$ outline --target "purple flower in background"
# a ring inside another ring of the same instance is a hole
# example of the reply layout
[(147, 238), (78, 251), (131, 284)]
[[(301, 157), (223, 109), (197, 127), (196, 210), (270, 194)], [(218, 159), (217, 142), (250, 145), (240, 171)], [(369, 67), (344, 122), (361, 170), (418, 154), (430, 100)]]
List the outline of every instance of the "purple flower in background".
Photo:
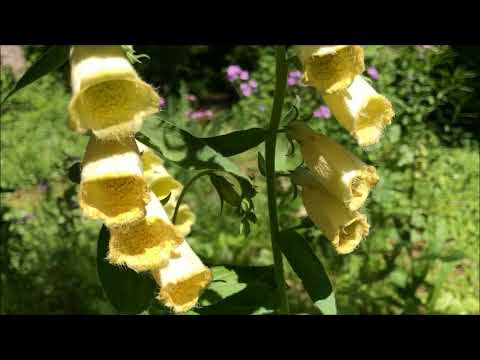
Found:
[(231, 82), (232, 82), (237, 79), (240, 74), (242, 71), (242, 69), (237, 65), (229, 65), (227, 69), (227, 79)]
[(249, 79), (249, 72), (245, 70), (244, 70), (242, 71), (241, 71), (239, 76), (241, 80), (244, 80), (245, 81)]
[(380, 79), (379, 78), (379, 74), (378, 71), (374, 66), (370, 66), (367, 70), (367, 73), (371, 79), (376, 80)]
[(159, 104), (159, 109), (161, 110), (166, 107), (166, 100), (162, 97), (160, 97)]
[(191, 94), (187, 95), (187, 100), (191, 102), (193, 102), (197, 101), (197, 97), (194, 95)]
[(315, 112), (314, 110), (313, 116), (317, 118), (320, 118), (327, 119), (331, 117), (331, 113), (329, 108), (327, 106), (323, 105), (322, 104)]
[(258, 85), (256, 81), (256, 80), (251, 79), (248, 83), (249, 86), (253, 89), (257, 89)]
[(195, 111), (191, 111), (187, 113), (187, 116), (192, 120), (203, 121), (212, 119), (214, 115), (212, 111), (210, 110), (199, 110)]
[(247, 97), (252, 95), (253, 91), (252, 87), (247, 83), (245, 82), (240, 85), (240, 88), (243, 95)]
[(290, 71), (288, 75), (287, 83), (289, 86), (293, 86), (299, 83), (302, 73), (298, 70), (293, 70), (295, 71)]

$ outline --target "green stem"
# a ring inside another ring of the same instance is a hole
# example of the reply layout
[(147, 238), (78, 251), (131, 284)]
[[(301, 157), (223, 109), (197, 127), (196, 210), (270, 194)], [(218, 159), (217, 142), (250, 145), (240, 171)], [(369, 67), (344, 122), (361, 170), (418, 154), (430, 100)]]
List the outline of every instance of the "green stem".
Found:
[(277, 132), (281, 117), (286, 87), (287, 73), (287, 65), (285, 59), (286, 46), (277, 46), (275, 50), (276, 56), (276, 73), (275, 90), (270, 125), (271, 136), (266, 139), (265, 145), (266, 177), (271, 240), (274, 262), (275, 277), (280, 299), (279, 314), (288, 314), (289, 308), (285, 284), (285, 280), (282, 254), (277, 242), (279, 232), (277, 210), (275, 184), (275, 153)]
[(216, 170), (209, 169), (200, 172), (193, 176), (186, 184), (183, 188), (181, 193), (176, 204), (172, 218), (172, 223), (174, 224), (176, 223), (176, 219), (180, 205), (181, 205), (183, 198), (187, 191), (194, 182), (196, 180), (202, 176), (205, 175), (216, 172), (214, 171)]

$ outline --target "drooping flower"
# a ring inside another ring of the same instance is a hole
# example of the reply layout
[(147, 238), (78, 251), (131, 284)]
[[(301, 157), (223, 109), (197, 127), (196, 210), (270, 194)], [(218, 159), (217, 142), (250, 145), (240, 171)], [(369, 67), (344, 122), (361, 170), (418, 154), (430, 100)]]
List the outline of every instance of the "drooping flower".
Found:
[(373, 66), (371, 66), (367, 68), (367, 73), (372, 80), (378, 80), (379, 78), (379, 73), (377, 69)]
[(169, 260), (168, 265), (152, 272), (154, 278), (160, 287), (159, 300), (168, 307), (173, 309), (175, 313), (186, 312), (195, 306), (202, 291), (208, 284), (211, 280), (211, 272), (202, 262), (191, 248), (187, 242), (183, 241), (176, 249), (178, 255), (173, 257)]
[(355, 77), (364, 71), (364, 56), (362, 47), (357, 45), (305, 45), (296, 47), (297, 54), (304, 66), (304, 80), (307, 85), (313, 86), (322, 94), (332, 94), (348, 87), (352, 82)]
[(253, 79), (252, 79), (248, 81), (248, 85), (254, 90), (257, 89), (258, 85), (257, 81)]
[(331, 117), (331, 113), (329, 108), (327, 106), (323, 105), (313, 112), (313, 116), (317, 118), (325, 119), (329, 119)]
[(145, 181), (150, 188), (160, 200), (166, 198), (171, 193), (174, 195), (179, 195), (183, 187), (181, 183), (174, 179), (168, 172), (164, 166), (163, 160), (155, 154), (153, 150), (141, 143), (137, 141), (137, 144), (140, 151), (144, 174)]
[(297, 121), (290, 124), (287, 128), (287, 135), (291, 138), (296, 140), (300, 145), (303, 158), (308, 167), (314, 174), (318, 176), (318, 180), (328, 192), (351, 211), (359, 209), (365, 202), (371, 189), (375, 186), (379, 179), (375, 168), (364, 163), (341, 145), (321, 134), (313, 131), (308, 125), (303, 122)]
[[(141, 157), (144, 169), (144, 176), (148, 185), (155, 195), (161, 200), (167, 198), (170, 194), (169, 201), (163, 206), (169, 218), (171, 219), (180, 194), (183, 188), (182, 184), (172, 177), (164, 166), (162, 159), (155, 154), (153, 150), (138, 141), (137, 143), (141, 153)], [(195, 220), (195, 215), (187, 204), (181, 204), (179, 208), (175, 223), (174, 225), (180, 235), (186, 237), (190, 232)]]
[(148, 187), (143, 176), (143, 169), (138, 148), (133, 138), (126, 138), (121, 141), (103, 141), (92, 135), (86, 149), (82, 165), (81, 179), (79, 193), (79, 204), (85, 215), (95, 219), (102, 219), (108, 227), (121, 226), (127, 226), (131, 223), (139, 220), (145, 216), (145, 207), (149, 199), (148, 192)]
[(391, 103), (385, 96), (378, 94), (372, 86), (361, 76), (357, 76), (348, 88), (342, 91), (330, 95), (324, 94), (323, 98), (340, 124), (351, 133), (360, 146), (366, 146), (374, 144), (378, 142), (385, 127), (390, 124), (394, 115), (394, 111)]
[(318, 177), (305, 168), (302, 167), (295, 170), (292, 174), (292, 180), (297, 184), (302, 186), (302, 200), (308, 215), (330, 241), (339, 254), (347, 254), (352, 252), (369, 233), (369, 225), (366, 216), (356, 211), (351, 211), (340, 201), (335, 197), (318, 181)]
[(139, 130), (145, 116), (157, 112), (159, 108), (160, 98), (151, 86), (142, 81), (129, 61), (121, 46), (103, 46), (79, 45), (73, 47), (70, 58), (71, 66), (71, 81), (73, 94), (69, 106), (69, 124), (72, 129), (79, 132), (84, 132), (89, 129), (100, 139), (118, 139), (130, 136)]
[(166, 265), (174, 252), (176, 247), (183, 241), (183, 237), (176, 229), (171, 222), (165, 210), (153, 192), (150, 192), (150, 200), (146, 208), (146, 216), (138, 222), (132, 224), (126, 228), (110, 228), (110, 234), (111, 234), (107, 259), (113, 264), (118, 265), (125, 265), (136, 271), (146, 271), (153, 270)]

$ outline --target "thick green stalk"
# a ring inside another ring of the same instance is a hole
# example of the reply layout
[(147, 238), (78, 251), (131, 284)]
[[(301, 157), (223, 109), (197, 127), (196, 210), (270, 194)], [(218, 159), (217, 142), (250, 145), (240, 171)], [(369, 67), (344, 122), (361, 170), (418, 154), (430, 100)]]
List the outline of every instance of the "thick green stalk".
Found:
[(288, 314), (289, 308), (285, 284), (285, 280), (282, 254), (277, 242), (279, 232), (277, 210), (275, 184), (275, 162), (276, 142), (277, 132), (281, 117), (286, 87), (287, 73), (287, 66), (285, 56), (286, 46), (277, 46), (275, 50), (276, 56), (276, 75), (274, 99), (273, 104), (270, 123), (270, 134), (265, 143), (266, 178), (270, 227), (271, 239), (274, 263), (275, 276), (280, 299), (279, 314)]

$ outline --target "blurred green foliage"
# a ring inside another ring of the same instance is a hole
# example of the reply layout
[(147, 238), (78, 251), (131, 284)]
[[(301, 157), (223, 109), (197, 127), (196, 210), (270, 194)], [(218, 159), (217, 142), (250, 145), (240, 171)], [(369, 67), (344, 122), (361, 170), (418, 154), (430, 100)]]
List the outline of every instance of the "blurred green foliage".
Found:
[[(362, 151), (334, 119), (310, 119), (310, 125), (344, 145), (366, 162), (375, 166), (382, 178), (365, 206), (371, 226), (371, 234), (352, 255), (338, 256), (318, 229), (309, 227), (299, 229), (322, 260), (334, 284), (339, 313), (385, 314), (424, 313), (479, 314), (479, 232), (479, 135), (474, 126), (479, 121), (478, 98), (479, 50), (435, 46), (431, 49), (412, 46), (366, 46), (366, 67), (375, 66), (381, 76), (372, 85), (392, 101), (396, 115), (379, 144)], [(104, 296), (98, 281), (95, 267), (96, 241), (101, 224), (82, 217), (76, 203), (76, 185), (68, 182), (68, 167), (83, 155), (86, 138), (67, 129), (68, 78), (65, 67), (22, 90), (1, 108), (1, 188), (15, 191), (1, 194), (1, 313), (112, 313), (113, 309)], [(163, 111), (169, 120), (200, 136), (222, 134), (229, 130), (268, 125), (274, 87), (274, 51), (268, 46), (212, 47), (144, 47), (136, 47), (138, 53), (148, 53), (152, 59), (136, 66), (144, 78), (154, 84), (168, 103)], [(186, 199), (198, 216), (189, 240), (193, 247), (208, 264), (270, 265), (272, 261), (264, 180), (257, 167), (257, 154), (264, 146), (230, 158), (253, 178), (259, 194), (254, 199), (258, 221), (247, 238), (240, 234), (240, 224), (234, 208), (225, 203), (221, 217), (217, 193), (205, 177), (196, 182)], [(292, 186), (285, 177), (278, 180), (278, 200), (281, 229), (300, 225), (306, 215), (299, 198), (292, 200)], [(308, 119), (323, 101), (312, 88), (293, 86), (287, 88), (285, 113), (295, 104), (302, 119)], [(287, 264), (290, 307), (297, 313), (318, 313), (301, 284)], [(258, 82), (258, 90), (246, 98), (224, 77), (228, 64), (239, 64)], [(282, 133), (278, 139), (277, 168), (288, 171), (302, 162), (298, 147), (293, 156), (287, 156), (290, 146)], [(204, 108), (213, 109), (214, 119), (201, 122), (190, 120), (187, 112)], [(1, 91), (13, 87), (13, 78), (7, 69), (1, 69)], [(173, 165), (168, 169), (183, 183), (192, 175)], [(37, 58), (41, 48), (25, 47), (29, 62)], [(189, 93), (198, 96), (196, 101), (187, 100)], [(290, 112), (281, 124), (286, 123), (294, 112)]]

